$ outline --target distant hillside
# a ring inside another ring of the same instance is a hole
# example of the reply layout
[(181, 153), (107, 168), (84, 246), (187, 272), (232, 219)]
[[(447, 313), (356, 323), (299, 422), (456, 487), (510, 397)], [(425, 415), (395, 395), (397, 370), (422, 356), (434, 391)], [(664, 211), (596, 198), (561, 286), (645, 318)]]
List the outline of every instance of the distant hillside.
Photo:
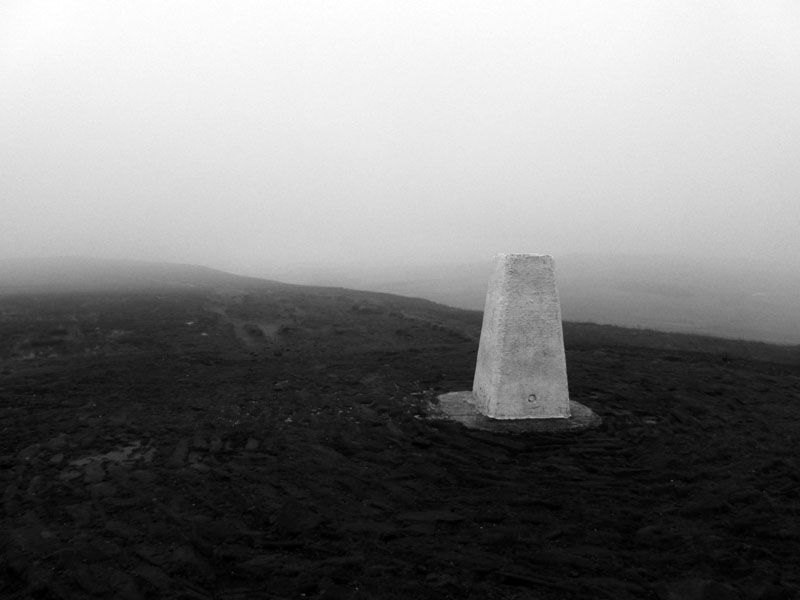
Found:
[(116, 291), (230, 286), (241, 287), (259, 287), (281, 285), (277, 282), (236, 275), (196, 265), (72, 257), (6, 259), (0, 260), (0, 294), (55, 291)]
[(681, 332), (783, 343), (800, 343), (800, 276), (794, 271), (752, 261), (719, 263), (662, 257), (627, 257), (617, 260), (594, 257), (565, 257), (560, 268), (560, 286), (564, 318), (568, 319)]
[[(792, 271), (767, 268), (757, 263), (717, 264), (664, 257), (556, 256), (558, 283), (564, 320), (777, 343), (800, 344), (800, 276)], [(80, 258), (0, 259), (0, 294), (53, 291), (114, 291), (221, 287), (243, 289), (262, 289), (298, 285), (347, 288), (421, 298), (454, 307), (482, 311), (491, 263), (338, 269), (326, 267), (293, 267), (268, 274), (270, 279), (247, 277), (195, 265)]]
[[(753, 260), (740, 260), (727, 263), (663, 256), (605, 256), (600, 254), (556, 256), (557, 278), (564, 320), (596, 323), (791, 344), (800, 342), (800, 274), (789, 268), (780, 268)], [(421, 297), (452, 306), (482, 311), (491, 261), (477, 263), (363, 268), (337, 268), (303, 265), (276, 271), (269, 275), (283, 281), (301, 284), (335, 285)]]
[[(410, 323), (477, 343), (482, 319), (481, 311), (452, 308), (441, 301), (445, 298), (430, 294), (439, 303), (420, 297), (419, 291), (430, 290), (440, 280), (422, 277), (394, 286), (406, 294), (394, 294), (383, 291), (355, 290), (333, 285), (335, 280), (324, 281), (327, 285), (300, 285), (237, 275), (195, 265), (75, 258), (50, 259), (0, 260), (0, 298), (7, 304), (0, 308), (0, 316), (13, 323), (30, 310), (56, 313), (88, 292), (109, 298), (129, 292), (144, 292), (140, 298), (187, 298), (198, 294), (211, 302), (246, 302), (237, 311), (251, 312), (253, 302), (273, 302), (279, 298), (288, 306), (317, 317), (345, 307), (334, 320), (343, 322), (350, 318), (349, 313), (395, 316), (403, 320), (402, 327), (389, 328), (393, 340)], [(778, 346), (760, 342), (747, 342), (704, 335), (657, 331), (652, 328), (628, 328), (606, 324), (595, 324), (567, 317), (564, 324), (565, 344), (571, 349), (614, 346), (716, 354), (726, 358), (753, 359), (796, 365), (800, 359), (800, 345)], [(477, 278), (485, 279), (489, 265), (473, 268), (465, 265), (442, 274), (441, 285), (451, 293), (459, 289), (485, 294)], [(234, 324), (236, 333), (251, 345), (274, 334), (275, 324), (237, 320)], [(661, 297), (693, 298), (691, 290), (668, 287), (655, 293)], [(595, 282), (594, 296), (603, 298), (603, 283)], [(278, 325), (292, 331), (295, 327), (293, 317)], [(615, 279), (599, 270), (594, 272), (595, 279), (605, 276), (607, 284)], [(575, 300), (570, 289), (573, 284), (567, 277), (567, 297)], [(637, 292), (649, 280), (642, 276)], [(403, 275), (425, 274), (408, 269)], [(606, 315), (613, 314), (614, 305), (608, 305)], [(570, 311), (569, 300), (565, 312)]]

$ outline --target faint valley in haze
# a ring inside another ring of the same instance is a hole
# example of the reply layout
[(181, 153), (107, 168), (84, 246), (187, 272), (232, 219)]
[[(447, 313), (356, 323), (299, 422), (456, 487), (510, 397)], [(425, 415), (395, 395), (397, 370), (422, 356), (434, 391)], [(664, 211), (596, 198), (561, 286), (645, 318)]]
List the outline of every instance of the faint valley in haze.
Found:
[[(557, 280), (564, 320), (786, 344), (800, 344), (800, 275), (788, 267), (775, 268), (754, 260), (720, 263), (665, 256), (607, 256), (576, 255), (556, 256)], [(302, 264), (231, 270), (239, 274), (198, 265), (72, 257), (0, 259), (0, 294), (98, 290), (126, 291), (202, 287), (265, 288), (285, 284), (337, 287), (422, 298), (457, 308), (482, 311), (492, 261), (446, 264), (410, 265), (384, 264), (349, 266)]]
[[(800, 344), (800, 275), (788, 266), (778, 267), (753, 259), (725, 262), (710, 259), (698, 260), (672, 256), (613, 256), (576, 254), (556, 257), (558, 285), (564, 321), (578, 321), (789, 344)], [(487, 282), (492, 261), (484, 262), (416, 265), (346, 266), (303, 264), (273, 269), (265, 276), (289, 283), (346, 287), (418, 297), (460, 308), (483, 310)]]

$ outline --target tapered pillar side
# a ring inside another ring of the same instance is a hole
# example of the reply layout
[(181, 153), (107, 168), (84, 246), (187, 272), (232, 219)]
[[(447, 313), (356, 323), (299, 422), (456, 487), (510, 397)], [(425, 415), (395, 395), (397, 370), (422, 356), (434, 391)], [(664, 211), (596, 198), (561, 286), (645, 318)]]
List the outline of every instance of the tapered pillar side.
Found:
[(519, 254), (497, 254), (489, 281), (473, 388), (473, 395), (479, 412), (495, 419), (565, 418), (570, 417), (570, 410), (560, 306), (555, 280), (553, 258), (547, 255)]

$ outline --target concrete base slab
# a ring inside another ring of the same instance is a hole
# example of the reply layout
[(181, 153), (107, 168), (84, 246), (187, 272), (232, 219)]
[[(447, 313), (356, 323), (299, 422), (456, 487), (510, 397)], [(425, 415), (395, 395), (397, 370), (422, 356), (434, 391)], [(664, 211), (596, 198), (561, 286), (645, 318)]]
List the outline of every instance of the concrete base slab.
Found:
[(599, 426), (603, 420), (589, 408), (575, 401), (569, 401), (571, 416), (565, 418), (492, 419), (482, 414), (476, 409), (476, 401), (471, 391), (461, 391), (444, 394), (437, 397), (438, 403), (431, 405), (430, 418), (452, 420), (462, 423), (469, 428), (504, 433), (550, 432), (565, 431), (575, 431)]

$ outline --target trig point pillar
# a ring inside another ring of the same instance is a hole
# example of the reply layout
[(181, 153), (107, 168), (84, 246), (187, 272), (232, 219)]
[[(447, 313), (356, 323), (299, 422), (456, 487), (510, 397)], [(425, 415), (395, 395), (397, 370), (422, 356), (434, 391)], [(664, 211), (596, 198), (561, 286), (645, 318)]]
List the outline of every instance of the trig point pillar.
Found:
[(504, 433), (525, 433), (539, 431), (578, 430), (599, 425), (601, 420), (591, 409), (569, 398), (560, 306), (555, 280), (553, 258), (547, 255), (533, 254), (497, 254), (489, 282), (472, 391), (456, 391), (440, 395), (431, 407), (431, 418), (455, 420), (469, 427)]
[(497, 254), (489, 281), (473, 388), (473, 394), (477, 410), (488, 417), (498, 419), (569, 418), (570, 408), (560, 306), (555, 280), (553, 258), (547, 255), (531, 254)]

